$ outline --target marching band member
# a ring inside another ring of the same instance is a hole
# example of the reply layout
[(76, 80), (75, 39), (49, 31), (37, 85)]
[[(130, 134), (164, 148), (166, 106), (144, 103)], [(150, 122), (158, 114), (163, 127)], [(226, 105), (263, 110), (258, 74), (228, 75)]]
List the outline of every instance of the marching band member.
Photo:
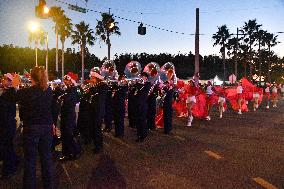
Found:
[(141, 81), (137, 83), (138, 90), (137, 94), (138, 106), (136, 107), (137, 115), (138, 113), (137, 126), (137, 142), (143, 142), (144, 140), (147, 136), (147, 115), (148, 103), (147, 105), (148, 96), (151, 85), (151, 84), (148, 80), (148, 75), (146, 72), (142, 72), (141, 75)]
[(94, 145), (94, 153), (97, 154), (102, 152), (103, 150), (103, 139), (102, 128), (102, 123), (105, 113), (105, 103), (107, 92), (108, 85), (104, 82), (104, 78), (100, 73), (100, 68), (96, 67), (90, 70), (90, 81), (92, 85), (93, 86), (89, 89), (90, 91), (90, 97), (89, 101), (91, 105), (90, 110), (91, 124), (90, 122), (91, 130), (91, 135)]
[(187, 93), (188, 95), (186, 101), (188, 112), (188, 117), (187, 126), (190, 127), (192, 126), (193, 116), (192, 112), (192, 108), (196, 102), (197, 87), (195, 85), (193, 80), (189, 80), (187, 88)]
[(62, 157), (59, 159), (62, 161), (76, 159), (80, 156), (81, 150), (79, 145), (75, 139), (74, 138), (74, 130), (76, 126), (76, 116), (75, 107), (78, 101), (78, 98), (76, 90), (78, 75), (71, 72), (68, 73), (68, 74), (64, 76), (64, 83), (65, 87), (64, 94), (59, 97), (61, 102), (61, 125), (60, 125), (62, 144)]
[(158, 64), (154, 62), (151, 62), (145, 66), (144, 71), (145, 72), (148, 74), (148, 79), (150, 83), (151, 81), (151, 87), (148, 96), (147, 104), (148, 102), (147, 117), (147, 128), (150, 130), (155, 130), (156, 128), (155, 120), (156, 116), (156, 100), (158, 96), (158, 92), (159, 76), (158, 70), (159, 72), (160, 68)]
[(118, 85), (115, 87), (113, 97), (113, 113), (114, 119), (115, 133), (115, 137), (117, 137), (122, 138), (124, 135), (124, 127), (125, 109), (126, 109), (125, 106), (126, 95), (128, 87), (127, 86), (127, 82), (124, 74), (123, 74), (118, 77)]
[(266, 108), (269, 109), (270, 101), (270, 85), (268, 82), (266, 85), (266, 88), (264, 89), (266, 101), (267, 103)]
[(136, 111), (139, 104), (138, 103), (138, 98), (137, 94), (139, 89), (138, 84), (139, 77), (138, 77), (141, 72), (141, 66), (139, 62), (135, 61), (130, 61), (126, 66), (124, 72), (126, 76), (129, 81), (128, 96), (128, 113), (129, 127), (134, 128), (136, 128), (137, 127), (139, 115), (137, 111)]
[[(52, 113), (53, 107), (53, 97), (51, 88), (47, 85), (47, 75), (44, 67), (34, 67), (31, 72), (31, 87), (24, 88), (18, 91), (16, 95), (19, 102), (23, 110), (22, 114), (23, 118), (23, 129), (24, 151), (24, 170), (23, 189), (36, 189), (36, 160), (37, 151), (39, 151), (40, 159), (41, 159), (42, 175), (43, 184), (44, 188), (54, 188), (54, 172), (52, 160), (52, 153), (51, 153), (53, 134), (54, 130)], [(20, 83), (20, 79), (17, 75), (13, 80), (13, 87), (16, 88)]]
[(244, 101), (243, 96), (243, 88), (240, 82), (238, 82), (236, 90), (237, 90), (237, 98), (238, 106), (239, 110), (238, 108), (238, 114), (242, 114), (242, 109), (241, 111), (242, 103), (243, 99)]
[(91, 143), (92, 139), (91, 138), (91, 125), (90, 127), (91, 119), (90, 115), (91, 107), (91, 103), (89, 102), (90, 98), (90, 92), (88, 87), (92, 86), (91, 85), (89, 80), (86, 80), (81, 86), (82, 95), (80, 100), (78, 116), (77, 123), (77, 127), (83, 140), (84, 145), (85, 144), (87, 144)]
[(172, 129), (172, 119), (173, 109), (172, 105), (174, 92), (174, 87), (176, 79), (175, 72), (175, 68), (173, 64), (169, 62), (166, 62), (161, 68), (161, 78), (163, 82), (164, 80), (163, 94), (164, 92), (163, 109), (164, 129), (164, 133), (167, 134), (169, 134)]
[(16, 171), (18, 158), (15, 152), (13, 140), (16, 134), (16, 119), (15, 121), (16, 113), (16, 102), (15, 95), (16, 91), (12, 86), (13, 75), (9, 73), (5, 74), (1, 84), (2, 86), (1, 90), (3, 90), (0, 95), (0, 151), (0, 160), (3, 159), (2, 170), (2, 179), (8, 178), (13, 175)]
[(105, 126), (104, 131), (106, 132), (110, 132), (112, 129), (113, 111), (113, 93), (114, 87), (112, 82), (113, 80), (117, 80), (118, 75), (115, 67), (115, 63), (111, 60), (108, 60), (104, 62), (101, 68), (101, 74), (106, 80), (107, 81), (112, 81), (108, 83), (108, 88), (105, 105), (105, 111), (104, 122)]
[(278, 93), (277, 85), (275, 84), (273, 84), (271, 98), (272, 96), (272, 99), (273, 107), (277, 108), (277, 104), (275, 103), (277, 103)]

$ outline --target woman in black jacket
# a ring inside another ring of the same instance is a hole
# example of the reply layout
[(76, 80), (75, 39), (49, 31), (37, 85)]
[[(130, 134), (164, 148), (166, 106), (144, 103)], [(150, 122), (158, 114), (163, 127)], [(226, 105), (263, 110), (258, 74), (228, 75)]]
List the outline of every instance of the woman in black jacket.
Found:
[(14, 145), (13, 141), (16, 134), (16, 119), (15, 121), (16, 113), (16, 102), (15, 98), (16, 90), (12, 87), (12, 82), (13, 78), (12, 74), (8, 73), (4, 75), (4, 77), (1, 83), (3, 87), (0, 87), (1, 92), (0, 97), (0, 161), (3, 160), (2, 169), (2, 174), (1, 179), (9, 178), (11, 176), (16, 172), (17, 163), (19, 159), (15, 152)]
[[(22, 108), (23, 126), (24, 154), (24, 168), (23, 189), (36, 189), (36, 171), (37, 151), (39, 152), (41, 163), (43, 184), (44, 188), (54, 188), (53, 170), (52, 155), (51, 151), (53, 135), (54, 130), (52, 113), (53, 107), (53, 97), (51, 88), (47, 85), (47, 76), (44, 67), (35, 67), (31, 72), (31, 78), (32, 86), (27, 88), (22, 89), (17, 92), (17, 99)], [(13, 81), (13, 86), (16, 87), (20, 84), (20, 80), (18, 75)]]

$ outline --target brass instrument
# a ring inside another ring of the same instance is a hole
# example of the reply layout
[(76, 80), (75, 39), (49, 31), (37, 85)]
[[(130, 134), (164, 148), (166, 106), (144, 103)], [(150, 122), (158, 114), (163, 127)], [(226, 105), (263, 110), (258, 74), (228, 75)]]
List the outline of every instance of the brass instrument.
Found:
[(149, 77), (148, 79), (152, 84), (156, 82), (159, 78), (160, 66), (155, 62), (151, 62), (149, 63), (145, 66), (143, 71), (147, 73)]
[(115, 65), (114, 61), (110, 60), (108, 60), (104, 62), (100, 70), (101, 75), (107, 80), (116, 80), (118, 77), (118, 73), (116, 69), (116, 65)]
[(139, 62), (135, 61), (132, 61), (128, 63), (125, 68), (124, 72), (128, 80), (129, 79), (134, 79), (132, 80), (138, 79), (142, 69), (141, 68), (141, 64)]
[(174, 81), (175, 83), (176, 77), (175, 70), (175, 66), (172, 64), (174, 63), (168, 62), (166, 63), (161, 67), (160, 72), (160, 77), (163, 82), (165, 82)]

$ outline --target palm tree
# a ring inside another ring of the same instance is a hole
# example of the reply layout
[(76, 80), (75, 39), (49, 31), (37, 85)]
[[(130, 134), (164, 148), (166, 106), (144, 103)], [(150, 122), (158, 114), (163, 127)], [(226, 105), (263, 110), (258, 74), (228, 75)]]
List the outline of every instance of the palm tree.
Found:
[(255, 34), (259, 29), (262, 25), (258, 24), (257, 23), (255, 18), (254, 20), (250, 20), (247, 22), (245, 22), (245, 25), (243, 27), (244, 36), (242, 38), (245, 43), (249, 46), (250, 58), (250, 78), (252, 78), (252, 71), (253, 65), (252, 67), (253, 52), (254, 54), (252, 47), (255, 42), (257, 39)]
[(226, 76), (225, 71), (226, 73), (225, 58), (225, 51), (228, 45), (229, 38), (232, 36), (229, 34), (229, 30), (226, 25), (221, 25), (223, 26), (218, 27), (218, 31), (215, 34), (214, 33), (212, 38), (213, 38), (215, 42), (214, 42), (213, 46), (219, 45), (221, 46), (220, 51), (222, 53), (223, 65), (223, 82), (225, 82)]
[(258, 72), (259, 70), (259, 85), (261, 82), (262, 70), (262, 66), (261, 51), (261, 46), (265, 46), (264, 40), (263, 40), (265, 35), (267, 35), (266, 33), (268, 32), (261, 29), (257, 28), (256, 32), (255, 33), (255, 37), (258, 41), (258, 56), (259, 68)]
[(36, 31), (30, 31), (29, 34), (29, 41), (31, 44), (34, 40), (35, 44), (36, 60), (36, 66), (38, 66), (38, 62), (37, 51), (39, 43), (41, 45), (43, 45), (45, 42), (45, 33), (43, 29), (41, 28), (40, 28)]
[(82, 61), (82, 83), (84, 80), (84, 61), (86, 46), (87, 45), (93, 46), (96, 38), (93, 36), (94, 32), (93, 30), (89, 28), (89, 24), (87, 24), (83, 21), (79, 22), (81, 23), (75, 25), (76, 30), (74, 30), (72, 36), (71, 35), (73, 42), (72, 40), (72, 45), (77, 44), (79, 44), (80, 45)]
[(265, 32), (264, 36), (263, 37), (263, 44), (268, 46), (269, 55), (268, 58), (268, 80), (270, 84), (271, 82), (271, 58), (273, 54), (273, 52), (271, 52), (271, 47), (273, 47), (277, 45), (279, 43), (280, 43), (277, 39), (278, 36), (273, 34), (274, 33)]
[(59, 22), (58, 32), (60, 36), (60, 40), (62, 45), (62, 79), (64, 76), (64, 45), (66, 38), (70, 37), (71, 35), (72, 30), (72, 26), (71, 19), (64, 15), (63, 19), (62, 17), (60, 24)]
[(54, 27), (56, 36), (56, 72), (58, 72), (58, 35), (59, 25), (61, 21), (62, 23), (62, 19), (64, 16), (64, 10), (63, 10), (59, 7), (54, 6), (56, 7), (51, 7), (50, 10), (50, 16), (55, 25)]
[(227, 46), (228, 50), (227, 54), (228, 56), (233, 58), (235, 61), (235, 75), (237, 79), (237, 68), (238, 64), (237, 66), (239, 52), (238, 47), (239, 49), (239, 38), (235, 37), (232, 37), (234, 38), (230, 38), (228, 41), (228, 45)]
[(96, 33), (96, 35), (100, 36), (100, 39), (108, 45), (108, 59), (110, 59), (110, 49), (111, 45), (110, 40), (110, 36), (114, 34), (117, 35), (121, 35), (120, 30), (119, 32), (118, 22), (115, 22), (115, 21), (112, 14), (107, 13), (102, 13), (101, 16), (101, 20), (97, 20)]

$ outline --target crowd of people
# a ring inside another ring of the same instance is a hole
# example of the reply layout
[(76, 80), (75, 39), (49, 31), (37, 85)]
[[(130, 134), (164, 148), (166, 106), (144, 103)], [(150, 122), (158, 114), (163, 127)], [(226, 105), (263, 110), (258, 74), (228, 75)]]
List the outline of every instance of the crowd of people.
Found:
[(56, 134), (56, 128), (60, 128), (60, 140), (62, 147), (60, 161), (66, 161), (78, 159), (82, 153), (81, 145), (92, 144), (94, 154), (103, 153), (103, 132), (111, 132), (114, 128), (114, 137), (124, 138), (125, 120), (126, 116), (129, 122), (128, 126), (137, 130), (137, 142), (143, 142), (147, 136), (149, 130), (154, 130), (158, 128), (163, 128), (166, 135), (172, 131), (173, 113), (174, 109), (179, 117), (187, 117), (187, 127), (193, 126), (193, 117), (210, 120), (213, 106), (218, 106), (219, 118), (223, 117), (229, 102), (233, 110), (240, 114), (248, 110), (248, 102), (253, 101), (253, 111), (257, 110), (262, 102), (268, 109), (272, 101), (272, 107), (276, 109), (278, 100), (284, 93), (284, 85), (268, 84), (263, 88), (256, 85), (245, 78), (241, 79), (236, 85), (228, 86), (216, 86), (209, 81), (205, 86), (201, 86), (198, 81), (199, 77), (197, 72), (193, 80), (187, 82), (177, 79), (173, 63), (166, 63), (160, 68), (158, 64), (153, 62), (147, 64), (143, 70), (138, 61), (132, 61), (127, 64), (124, 73), (118, 75), (113, 61), (105, 61), (101, 68), (97, 67), (90, 70), (89, 79), (78, 84), (78, 75), (70, 72), (64, 76), (62, 83), (49, 82), (44, 67), (34, 67), (30, 74), (30, 83), (24, 86), (18, 74), (5, 73), (1, 81), (0, 94), (0, 161), (2, 161), (2, 179), (10, 178), (16, 172), (18, 164), (21, 158), (15, 153), (14, 139), (16, 134), (16, 103), (18, 105), (23, 128), (24, 169), (23, 188), (31, 189), (36, 188), (36, 156), (39, 152), (41, 163), (43, 184), (44, 188), (54, 188), (54, 170), (52, 158), (52, 153), (59, 140)]

